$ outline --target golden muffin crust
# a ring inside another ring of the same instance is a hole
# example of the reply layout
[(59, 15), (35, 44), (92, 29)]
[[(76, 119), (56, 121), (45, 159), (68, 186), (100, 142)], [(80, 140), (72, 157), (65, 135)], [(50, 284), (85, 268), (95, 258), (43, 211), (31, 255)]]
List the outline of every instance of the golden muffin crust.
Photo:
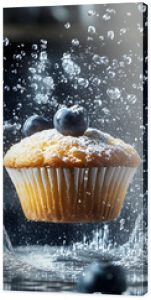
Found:
[(54, 129), (45, 130), (34, 134), (28, 137), (23, 139), (18, 143), (12, 146), (5, 155), (4, 162), (5, 167), (13, 168), (34, 167), (42, 167), (46, 166), (53, 167), (65, 167), (69, 168), (76, 167), (92, 167), (123, 166), (134, 167), (138, 166), (140, 162), (140, 158), (137, 152), (131, 145), (127, 144), (121, 140), (113, 138), (112, 136), (96, 129), (88, 128), (85, 132), (83, 136), (78, 137), (68, 136), (64, 136)]

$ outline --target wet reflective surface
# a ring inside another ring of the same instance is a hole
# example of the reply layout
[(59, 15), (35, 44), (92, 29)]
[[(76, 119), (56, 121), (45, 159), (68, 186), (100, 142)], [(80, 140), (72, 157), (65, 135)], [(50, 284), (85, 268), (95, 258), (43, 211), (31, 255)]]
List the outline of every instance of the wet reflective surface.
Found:
[[(69, 106), (75, 104), (83, 105), (88, 111), (90, 119), (90, 125), (120, 138), (134, 146), (140, 155), (142, 162), (127, 193), (124, 205), (119, 217), (112, 222), (95, 224), (66, 224), (31, 222), (26, 220), (21, 209), (17, 195), (9, 177), (4, 172), (4, 222), (6, 230), (4, 234), (4, 290), (33, 291), (76, 291), (76, 284), (78, 277), (87, 265), (98, 259), (103, 260), (108, 257), (114, 264), (123, 266), (127, 272), (128, 287), (126, 293), (132, 295), (143, 295), (147, 290), (147, 181), (146, 177), (147, 167), (146, 153), (147, 101), (147, 35), (147, 7), (143, 4), (126, 4), (66, 7), (37, 8), (30, 16), (29, 8), (23, 9), (5, 9), (4, 22), (4, 151), (22, 138), (22, 126), (26, 119), (33, 114), (38, 114), (49, 119), (51, 129), (54, 113), (63, 105)], [(17, 16), (24, 16), (28, 19), (21, 17), (17, 20)], [(29, 25), (35, 29), (29, 31)], [(64, 20), (59, 18), (64, 15)], [(41, 16), (38, 20), (38, 12)]]

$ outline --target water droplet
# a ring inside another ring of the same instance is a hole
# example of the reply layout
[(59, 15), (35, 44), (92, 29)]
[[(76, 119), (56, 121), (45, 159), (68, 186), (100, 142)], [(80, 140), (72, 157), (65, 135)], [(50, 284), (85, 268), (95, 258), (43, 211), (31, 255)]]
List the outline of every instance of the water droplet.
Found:
[(110, 15), (106, 13), (107, 14), (105, 14), (102, 16), (103, 20), (107, 21), (111, 19), (111, 16)]
[(137, 27), (140, 33), (144, 32), (143, 31), (143, 28), (138, 22)]
[(21, 128), (21, 124), (20, 123), (16, 123), (16, 130), (20, 130)]
[(125, 219), (121, 219), (120, 222), (120, 230), (123, 230), (124, 229)]
[(55, 69), (59, 69), (59, 64), (57, 63), (55, 63), (54, 66)]
[(72, 25), (68, 22), (63, 26), (67, 29), (69, 29), (71, 26)]
[(119, 61), (119, 66), (123, 68), (125, 67), (125, 65), (124, 61)]
[(114, 31), (111, 30), (107, 32), (107, 38), (111, 39), (112, 41), (114, 38)]
[(31, 57), (35, 59), (37, 59), (38, 55), (35, 53), (31, 53)]
[(135, 104), (137, 100), (137, 98), (135, 94), (129, 94), (128, 96), (127, 94), (127, 99), (130, 104)]
[(99, 78), (95, 77), (94, 79), (93, 77), (92, 83), (95, 85), (99, 86), (101, 82), (101, 80)]
[(34, 100), (39, 104), (46, 104), (48, 101), (48, 95), (43, 95), (45, 94), (38, 93), (35, 98)]
[(107, 74), (109, 77), (109, 78), (113, 79), (116, 75), (116, 73), (115, 72), (111, 70), (107, 70)]
[(36, 73), (36, 69), (31, 67), (28, 69), (32, 74)]
[(146, 5), (142, 3), (139, 3), (137, 6), (138, 11), (142, 13), (146, 12)]
[(40, 54), (40, 60), (42, 61), (47, 60), (47, 52), (46, 51), (42, 51)]
[(121, 28), (120, 31), (120, 35), (122, 35), (126, 33), (127, 31), (127, 29), (125, 28)]
[(26, 52), (25, 51), (21, 51), (21, 55), (24, 56), (26, 55)]
[(119, 66), (118, 60), (117, 59), (113, 59), (112, 61), (112, 65), (113, 69), (117, 69)]
[(92, 57), (92, 59), (94, 63), (99, 65), (103, 64), (104, 65), (108, 65), (109, 64), (109, 60), (107, 56), (100, 56), (96, 54)]
[[(39, 81), (40, 82), (42, 78), (40, 75), (36, 74), (33, 76), (33, 79)], [(35, 69), (34, 68), (34, 70), (35, 70)], [(35, 72), (34, 71), (34, 73), (35, 73)]]
[(121, 95), (121, 94), (120, 90), (116, 87), (112, 87), (114, 88), (108, 88), (106, 92), (110, 99), (115, 100), (119, 99)]
[(97, 33), (96, 32), (96, 28), (93, 26), (88, 26), (88, 33), (93, 34)]
[(112, 8), (107, 8), (106, 11), (107, 13), (112, 14), (116, 14), (116, 10)]
[(33, 50), (37, 50), (38, 49), (38, 45), (37, 44), (33, 44), (32, 47)]
[(16, 127), (15, 124), (11, 124), (10, 121), (4, 121), (4, 130), (13, 131), (15, 128)]
[(4, 88), (4, 90), (9, 91), (10, 91), (10, 87), (7, 85), (5, 85)]
[(17, 87), (15, 86), (13, 86), (12, 89), (14, 92), (17, 92)]
[(97, 11), (91, 9), (89, 10), (88, 11), (88, 16), (95, 16), (96, 12)]
[(93, 37), (89, 37), (88, 35), (87, 40), (89, 41), (93, 41), (94, 40)]
[(80, 44), (78, 39), (76, 37), (74, 40), (73, 38), (71, 42), (73, 46), (79, 46), (79, 44)]
[(4, 45), (4, 46), (8, 46), (10, 43), (9, 39), (6, 37), (5, 37), (3, 41)]
[(47, 45), (47, 40), (43, 39), (39, 40), (42, 41), (40, 42), (46, 45)]
[(132, 15), (131, 12), (127, 12), (126, 14), (127, 16), (131, 16)]
[(99, 40), (104, 41), (104, 37), (105, 36), (101, 35), (99, 36)]
[(34, 90), (37, 90), (38, 89), (38, 85), (36, 83), (32, 83), (31, 86)]
[(18, 61), (22, 60), (22, 58), (21, 54), (14, 54), (13, 56), (13, 60), (14, 59)]
[(53, 89), (54, 87), (54, 82), (52, 77), (48, 76), (44, 78), (43, 81), (47, 86), (49, 86), (50, 89)]
[(83, 87), (86, 88), (88, 87), (89, 83), (89, 81), (87, 79), (83, 78), (78, 78), (78, 84)]
[(80, 66), (74, 62), (72, 61), (71, 56), (72, 55), (64, 53), (62, 60), (62, 65), (65, 72), (72, 78), (77, 75), (80, 74), (81, 70)]
[(97, 105), (98, 103), (98, 106), (102, 106), (102, 100), (99, 99), (95, 99), (94, 101)]
[(110, 110), (108, 108), (104, 107), (105, 108), (102, 108), (103, 113), (106, 115), (110, 114)]
[(132, 63), (132, 58), (129, 56), (125, 54), (124, 53), (123, 58), (124, 62), (129, 65), (130, 64)]

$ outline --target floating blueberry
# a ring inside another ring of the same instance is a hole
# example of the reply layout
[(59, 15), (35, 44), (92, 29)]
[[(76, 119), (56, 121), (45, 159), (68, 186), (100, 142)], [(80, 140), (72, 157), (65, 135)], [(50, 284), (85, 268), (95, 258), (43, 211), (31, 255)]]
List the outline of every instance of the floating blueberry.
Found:
[(83, 107), (76, 105), (73, 106), (69, 108), (65, 107), (64, 107), (58, 110), (55, 115), (53, 120), (54, 126), (59, 132), (66, 136), (68, 135), (75, 136), (79, 136), (83, 135), (85, 131), (88, 127), (89, 123), (88, 116), (86, 111)]
[(84, 276), (80, 276), (78, 281), (77, 284), (77, 291), (81, 293), (92, 293), (99, 292), (103, 294), (121, 294), (125, 291), (127, 287), (126, 280), (126, 275), (124, 269), (120, 266), (115, 266), (112, 264), (108, 262), (97, 262), (92, 264), (85, 270), (85, 274)]
[(29, 136), (35, 133), (43, 130), (50, 129), (50, 125), (47, 119), (46, 119), (42, 117), (37, 115), (32, 115), (34, 116), (29, 117), (25, 122), (22, 129), (22, 132), (24, 136)]

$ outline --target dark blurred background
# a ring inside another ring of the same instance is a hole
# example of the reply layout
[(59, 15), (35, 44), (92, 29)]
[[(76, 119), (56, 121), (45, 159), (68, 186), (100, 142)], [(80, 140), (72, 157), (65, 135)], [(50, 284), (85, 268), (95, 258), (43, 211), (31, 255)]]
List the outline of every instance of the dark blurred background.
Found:
[[(145, 175), (147, 168), (147, 155), (145, 151), (147, 147), (147, 133), (146, 129), (147, 119), (147, 8), (144, 4), (126, 4), (91, 5), (71, 6), (47, 7), (4, 8), (4, 153), (13, 144), (22, 138), (21, 128), (27, 117), (35, 113), (40, 114), (48, 118), (52, 128), (52, 117), (61, 104), (71, 105), (77, 103), (84, 105), (88, 111), (91, 126), (98, 128), (118, 137), (135, 146), (142, 159), (142, 163), (127, 194), (123, 210), (119, 218), (110, 224), (110, 238), (121, 244), (127, 241), (135, 223), (137, 215), (144, 212), (145, 227), (146, 223), (147, 202), (146, 198), (147, 180)], [(14, 245), (45, 243), (62, 245), (63, 241), (68, 244), (82, 239), (84, 234), (91, 239), (93, 229), (103, 226), (103, 224), (61, 224), (33, 222), (27, 221), (24, 217), (14, 188), (8, 176), (4, 170), (4, 223), (11, 240)], [(105, 57), (104, 63), (95, 60), (96, 56)], [(123, 229), (119, 231), (121, 220), (125, 220)], [(69, 57), (63, 65), (65, 55)]]

